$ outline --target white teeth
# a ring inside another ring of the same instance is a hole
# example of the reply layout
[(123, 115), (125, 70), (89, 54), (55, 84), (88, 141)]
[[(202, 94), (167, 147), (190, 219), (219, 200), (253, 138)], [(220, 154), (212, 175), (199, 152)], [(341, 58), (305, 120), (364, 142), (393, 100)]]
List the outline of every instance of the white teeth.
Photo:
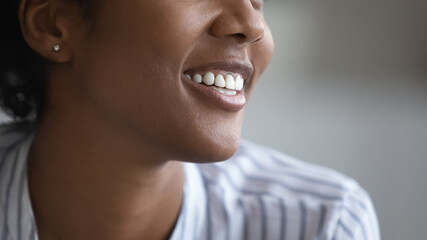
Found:
[[(229, 74), (225, 75), (225, 78), (223, 74), (219, 74), (215, 76), (215, 74), (211, 72), (207, 72), (206, 74), (202, 75), (198, 73), (192, 76), (188, 74), (185, 74), (185, 77), (197, 83), (203, 83), (208, 86), (210, 86), (215, 85), (217, 90), (224, 94), (229, 95), (235, 95), (234, 91), (234, 92), (229, 90), (234, 90), (240, 91), (243, 89), (244, 85), (244, 81), (243, 77), (239, 74), (235, 77), (233, 75)], [(217, 89), (222, 89), (221, 91)], [(227, 91), (222, 91), (225, 90)]]
[(226, 82), (225, 87), (228, 89), (235, 90), (236, 88), (236, 86), (235, 81), (233, 76), (228, 74), (226, 77)]
[(215, 80), (215, 75), (211, 72), (206, 73), (203, 77), (203, 83), (209, 86), (214, 84)]
[(218, 74), (215, 79), (215, 86), (219, 87), (223, 87), (221, 88), (225, 87), (226, 83), (224, 78), (223, 75), (219, 74)]
[(232, 96), (237, 94), (237, 91), (235, 90), (231, 90), (217, 87), (213, 87), (214, 89), (223, 94), (226, 95)]
[(199, 74), (195, 74), (193, 77), (193, 81), (197, 82), (198, 83), (202, 83), (202, 76)]
[(239, 91), (243, 89), (244, 82), (243, 78), (239, 75), (235, 80), (235, 86), (236, 84), (235, 88), (236, 87), (235, 89)]

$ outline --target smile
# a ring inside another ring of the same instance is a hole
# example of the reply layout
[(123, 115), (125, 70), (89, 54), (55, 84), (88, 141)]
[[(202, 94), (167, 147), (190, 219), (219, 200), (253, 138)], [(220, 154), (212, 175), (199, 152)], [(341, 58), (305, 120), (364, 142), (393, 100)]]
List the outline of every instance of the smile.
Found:
[(237, 94), (237, 91), (242, 91), (244, 84), (244, 80), (241, 74), (237, 73), (217, 73), (216, 75), (211, 71), (204, 73), (197, 73), (192, 76), (188, 74), (184, 74), (188, 79), (193, 81), (199, 84), (203, 84), (207, 86), (211, 86), (217, 91), (223, 94), (231, 96)]
[(246, 103), (245, 89), (250, 86), (247, 84), (249, 83), (253, 72), (253, 67), (249, 62), (225, 61), (223, 62), (215, 62), (202, 65), (188, 69), (182, 73), (182, 76), (185, 81), (199, 99), (200, 102), (205, 102), (210, 105), (218, 107), (228, 112), (237, 112), (243, 109)]

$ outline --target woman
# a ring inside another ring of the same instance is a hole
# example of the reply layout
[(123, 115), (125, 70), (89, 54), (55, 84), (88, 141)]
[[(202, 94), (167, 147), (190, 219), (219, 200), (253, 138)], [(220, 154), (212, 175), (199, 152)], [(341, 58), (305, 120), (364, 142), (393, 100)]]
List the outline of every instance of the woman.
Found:
[(1, 99), (5, 110), (20, 122), (1, 127), (0, 178), (0, 240), (55, 239), (348, 239), (379, 239), (376, 217), (369, 196), (353, 181), (335, 172), (299, 162), (274, 151), (243, 141), (239, 146), (240, 132), (245, 106), (256, 82), (270, 61), (273, 50), (272, 35), (264, 19), (261, 0), (103, 0), (13, 0), (1, 2), (3, 28), (6, 32), (1, 44)]

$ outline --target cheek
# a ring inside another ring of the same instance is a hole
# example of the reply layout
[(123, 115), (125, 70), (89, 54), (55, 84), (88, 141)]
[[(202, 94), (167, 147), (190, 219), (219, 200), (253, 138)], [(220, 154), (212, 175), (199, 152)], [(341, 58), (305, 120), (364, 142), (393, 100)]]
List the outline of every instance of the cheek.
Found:
[[(164, 68), (166, 60), (169, 63), (177, 63), (190, 52), (193, 44), (204, 30), (206, 23), (203, 21), (204, 17), (199, 11), (194, 11), (196, 3), (189, 1), (180, 1), (169, 3), (167, 1), (147, 0), (142, 1), (114, 1), (102, 9), (95, 22), (94, 31), (90, 40), (92, 47), (102, 51), (114, 51), (113, 48), (117, 48), (118, 58), (125, 57), (130, 62), (146, 62), (152, 65), (161, 64)], [(110, 5), (114, 3), (119, 4), (116, 6)]]
[[(102, 23), (102, 25), (96, 24), (88, 45), (83, 47), (78, 56), (79, 72), (83, 72), (85, 81), (89, 88), (95, 91), (103, 91), (105, 95), (112, 94), (111, 98), (118, 97), (124, 101), (130, 102), (135, 101), (141, 105), (145, 103), (144, 99), (151, 103), (166, 98), (162, 101), (172, 101), (172, 95), (160, 93), (178, 88), (182, 63), (191, 50), (203, 28), (201, 21), (194, 21), (198, 16), (183, 10), (185, 5), (170, 7), (152, 3), (146, 4), (133, 1), (126, 1), (117, 6), (105, 6), (95, 22)], [(117, 11), (116, 9), (126, 9), (126, 11)]]

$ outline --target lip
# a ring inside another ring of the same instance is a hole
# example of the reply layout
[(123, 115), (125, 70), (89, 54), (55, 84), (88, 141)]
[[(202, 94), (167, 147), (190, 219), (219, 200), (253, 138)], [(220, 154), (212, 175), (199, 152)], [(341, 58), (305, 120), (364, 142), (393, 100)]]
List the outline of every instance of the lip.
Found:
[(211, 86), (206, 85), (197, 83), (189, 79), (188, 79), (183, 73), (181, 77), (184, 82), (189, 85), (189, 87), (195, 94), (199, 98), (203, 101), (206, 101), (208, 105), (217, 107), (228, 112), (234, 113), (239, 111), (243, 109), (246, 103), (246, 98), (243, 91), (237, 91), (237, 94), (231, 96), (223, 94), (217, 91)]
[[(246, 104), (245, 87), (249, 85), (250, 80), (253, 73), (253, 68), (251, 64), (246, 62), (238, 61), (224, 61), (222, 62), (214, 62), (193, 67), (186, 70), (182, 73), (182, 77), (183, 81), (188, 83), (191, 89), (201, 98), (206, 101), (211, 105), (216, 106), (228, 112), (237, 112), (243, 109)], [(196, 73), (203, 73), (209, 71), (213, 71), (211, 72), (221, 71), (240, 74), (244, 80), (244, 87), (241, 91), (237, 91), (236, 95), (231, 96), (223, 94), (215, 90), (213, 87), (202, 84), (197, 83), (187, 78), (185, 74), (193, 75)]]

